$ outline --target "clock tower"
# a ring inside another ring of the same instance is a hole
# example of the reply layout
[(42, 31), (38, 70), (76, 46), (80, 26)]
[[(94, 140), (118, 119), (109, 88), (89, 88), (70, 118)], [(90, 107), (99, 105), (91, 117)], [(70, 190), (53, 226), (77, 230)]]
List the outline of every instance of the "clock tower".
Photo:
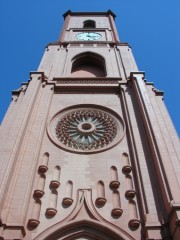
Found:
[(163, 101), (163, 92), (156, 89), (153, 84), (145, 79), (145, 72), (139, 72), (129, 44), (120, 42), (114, 21), (116, 15), (110, 11), (104, 12), (73, 12), (69, 11), (64, 14), (64, 25), (57, 41), (48, 44), (38, 70), (30, 73), (30, 81), (22, 83), (21, 88), (12, 92), (12, 101), (0, 129), (0, 160), (1, 164), (0, 173), (0, 239), (7, 240), (100, 240), (152, 240), (169, 239), (178, 240), (180, 235), (180, 156), (179, 139), (173, 126)]

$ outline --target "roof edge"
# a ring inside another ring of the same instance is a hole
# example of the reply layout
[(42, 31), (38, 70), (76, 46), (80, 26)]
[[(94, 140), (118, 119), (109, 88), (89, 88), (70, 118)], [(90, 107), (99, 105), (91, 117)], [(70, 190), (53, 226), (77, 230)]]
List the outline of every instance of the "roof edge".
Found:
[(83, 15), (110, 15), (114, 18), (117, 16), (110, 10), (109, 10), (106, 12), (73, 12), (70, 10), (69, 10), (63, 14), (64, 19), (65, 19), (67, 15), (76, 15), (74, 16)]

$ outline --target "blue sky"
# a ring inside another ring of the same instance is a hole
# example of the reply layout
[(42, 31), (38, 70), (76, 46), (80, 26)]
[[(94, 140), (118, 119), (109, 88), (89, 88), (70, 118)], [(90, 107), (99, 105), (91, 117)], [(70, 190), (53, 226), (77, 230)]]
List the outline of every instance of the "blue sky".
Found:
[(1, 122), (10, 102), (11, 96), (11, 91), (19, 88), (21, 83), (29, 80), (29, 71), (36, 71), (44, 51), (44, 47), (50, 42), (56, 41), (59, 35), (62, 26), (63, 20), (62, 14), (68, 10), (75, 11), (106, 11), (110, 9), (117, 15), (116, 22), (120, 38), (122, 42), (128, 42), (131, 46), (138, 66), (140, 71), (145, 71), (147, 80), (154, 83), (155, 87), (165, 92), (164, 100), (180, 137), (180, 63), (179, 59), (180, 53), (180, 0), (89, 0), (52, 0), (0, 0), (0, 44), (1, 48), (0, 61), (0, 122)]

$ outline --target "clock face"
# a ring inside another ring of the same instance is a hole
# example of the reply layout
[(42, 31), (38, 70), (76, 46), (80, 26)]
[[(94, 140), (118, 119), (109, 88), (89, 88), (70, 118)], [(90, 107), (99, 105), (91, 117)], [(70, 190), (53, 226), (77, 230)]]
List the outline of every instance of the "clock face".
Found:
[(85, 32), (77, 34), (77, 39), (82, 40), (91, 40), (91, 41), (100, 39), (102, 37), (101, 34), (93, 32)]

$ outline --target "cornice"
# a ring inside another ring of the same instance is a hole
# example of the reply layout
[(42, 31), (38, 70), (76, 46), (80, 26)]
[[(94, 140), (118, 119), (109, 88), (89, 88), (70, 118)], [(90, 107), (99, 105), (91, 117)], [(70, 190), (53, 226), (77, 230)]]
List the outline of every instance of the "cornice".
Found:
[(89, 43), (94, 44), (109, 44), (111, 46), (127, 46), (131, 48), (131, 46), (127, 43), (120, 42), (108, 41), (69, 41), (63, 42), (57, 41), (59, 42), (50, 42), (46, 47), (57, 45), (66, 47), (67, 46), (70, 44), (74, 44), (72, 45), (78, 44), (76, 45), (81, 44), (91, 44)]
[(110, 10), (109, 10), (106, 12), (73, 12), (70, 10), (69, 10), (63, 14), (64, 20), (68, 15), (75, 16), (84, 16), (89, 15), (87, 16), (92, 15), (102, 15), (100, 16), (104, 15), (107, 16), (105, 15), (110, 15), (114, 18), (117, 16)]

